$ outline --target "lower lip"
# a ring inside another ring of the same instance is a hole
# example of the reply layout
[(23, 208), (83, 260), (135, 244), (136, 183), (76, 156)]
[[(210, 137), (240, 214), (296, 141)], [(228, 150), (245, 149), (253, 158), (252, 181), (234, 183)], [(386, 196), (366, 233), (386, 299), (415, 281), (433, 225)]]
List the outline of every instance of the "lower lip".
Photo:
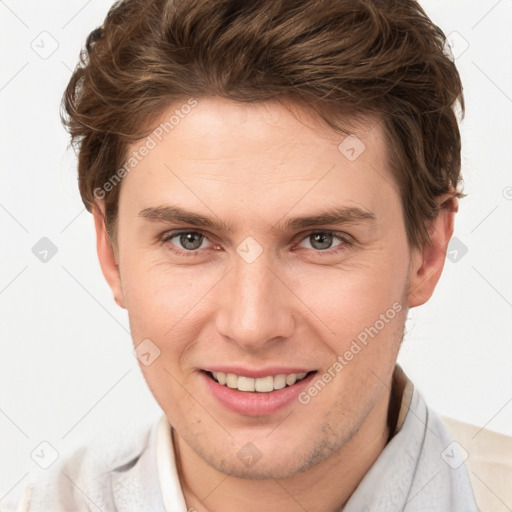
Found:
[(266, 416), (278, 412), (294, 401), (297, 397), (309, 384), (314, 377), (316, 373), (312, 373), (300, 381), (290, 386), (270, 392), (245, 392), (230, 388), (220, 384), (214, 380), (205, 372), (201, 371), (201, 377), (209, 390), (221, 404), (230, 410), (236, 413), (248, 416)]

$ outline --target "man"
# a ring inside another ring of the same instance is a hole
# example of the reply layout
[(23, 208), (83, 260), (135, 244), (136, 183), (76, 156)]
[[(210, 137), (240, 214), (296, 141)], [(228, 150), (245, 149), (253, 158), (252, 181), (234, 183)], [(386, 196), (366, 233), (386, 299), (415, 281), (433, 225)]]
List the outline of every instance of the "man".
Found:
[(445, 37), (415, 1), (329, 1), (129, 0), (113, 5), (102, 27), (93, 31), (64, 96), (65, 122), (78, 149), (79, 188), (85, 205), (94, 215), (100, 264), (117, 304), (128, 311), (134, 345), (146, 381), (163, 412), (160, 423), (127, 444), (80, 450), (42, 483), (29, 487), (17, 510), (186, 511), (377, 511), (477, 511), (466, 467), (449, 431), (396, 363), (408, 309), (428, 302), (440, 278), (460, 196), (460, 139), (454, 105), (464, 106), (459, 74), (444, 49)]

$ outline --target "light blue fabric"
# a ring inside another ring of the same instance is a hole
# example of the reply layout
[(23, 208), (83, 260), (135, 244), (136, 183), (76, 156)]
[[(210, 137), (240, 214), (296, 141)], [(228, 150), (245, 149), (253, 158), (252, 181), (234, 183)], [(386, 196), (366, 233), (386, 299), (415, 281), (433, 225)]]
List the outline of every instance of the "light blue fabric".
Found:
[(414, 389), (409, 410), (401, 429), (390, 441), (343, 508), (344, 512), (478, 512), (469, 478), (461, 454), (446, 427), (438, 415), (428, 408), (420, 393)]
[[(400, 430), (390, 441), (343, 508), (343, 512), (478, 512), (468, 475), (457, 446), (439, 416), (428, 408), (419, 392), (414, 388), (409, 410)], [(44, 482), (35, 482), (29, 507), (20, 512), (79, 512), (83, 511), (120, 512), (187, 512), (177, 475), (173, 454), (168, 458), (173, 477), (166, 484), (174, 487), (170, 494), (176, 497), (176, 503), (166, 510), (163, 503), (157, 463), (158, 422), (127, 444), (115, 449), (110, 442), (108, 447), (85, 447), (50, 473)], [(2, 501), (1, 512), (15, 512), (19, 498), (10, 507)]]

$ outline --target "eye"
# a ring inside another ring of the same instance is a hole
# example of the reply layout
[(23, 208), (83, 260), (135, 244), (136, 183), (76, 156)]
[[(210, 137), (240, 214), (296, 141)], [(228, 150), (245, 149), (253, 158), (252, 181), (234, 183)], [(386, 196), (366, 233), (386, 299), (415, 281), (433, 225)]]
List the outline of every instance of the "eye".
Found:
[[(160, 241), (165, 244), (170, 244), (174, 252), (180, 255), (193, 256), (201, 250), (206, 248), (202, 243), (208, 240), (204, 234), (198, 231), (180, 231), (178, 232), (166, 232), (161, 236)], [(174, 238), (177, 241), (173, 242)]]
[[(307, 234), (302, 243), (309, 242), (314, 250), (318, 252), (328, 252), (330, 253), (339, 251), (351, 244), (348, 235), (341, 233), (330, 231), (321, 231)], [(326, 251), (332, 248), (333, 244), (337, 239), (339, 245), (335, 245), (333, 251)]]

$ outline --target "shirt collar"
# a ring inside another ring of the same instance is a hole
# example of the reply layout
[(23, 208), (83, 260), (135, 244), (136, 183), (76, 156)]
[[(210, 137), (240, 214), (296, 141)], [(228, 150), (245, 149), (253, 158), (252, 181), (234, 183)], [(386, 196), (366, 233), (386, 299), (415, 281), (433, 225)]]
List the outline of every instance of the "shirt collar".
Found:
[(172, 438), (173, 434), (173, 430), (169, 422), (164, 414), (160, 419), (157, 429), (156, 438), (157, 466), (162, 498), (164, 506), (166, 512), (186, 511), (187, 509), (180, 483)]

